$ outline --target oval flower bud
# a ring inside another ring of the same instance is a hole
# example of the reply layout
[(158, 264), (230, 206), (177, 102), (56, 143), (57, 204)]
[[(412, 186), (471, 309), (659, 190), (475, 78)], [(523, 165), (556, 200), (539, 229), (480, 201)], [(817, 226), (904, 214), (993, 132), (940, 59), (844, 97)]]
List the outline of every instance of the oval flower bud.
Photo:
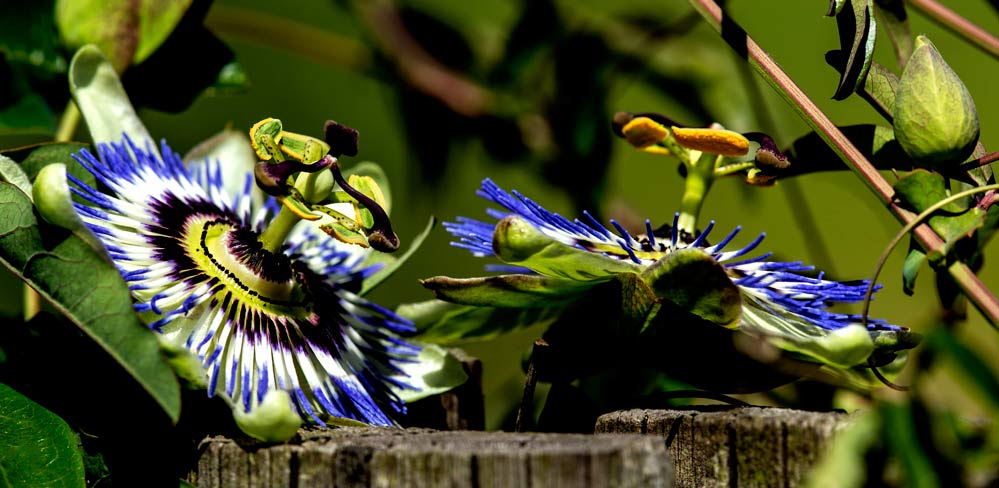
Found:
[(894, 112), (894, 127), (896, 138), (903, 149), (916, 163), (933, 167), (963, 162), (971, 153), (979, 137), (979, 121), (973, 99), (962, 81), (948, 65), (930, 41), (924, 36), (918, 36), (915, 48), (898, 83)]

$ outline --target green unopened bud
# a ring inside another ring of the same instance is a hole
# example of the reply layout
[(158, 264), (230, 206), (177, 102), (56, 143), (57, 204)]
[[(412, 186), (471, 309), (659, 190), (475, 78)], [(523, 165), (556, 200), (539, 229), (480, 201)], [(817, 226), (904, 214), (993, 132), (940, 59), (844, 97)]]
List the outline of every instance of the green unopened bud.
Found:
[(512, 215), (506, 217), (499, 221), (495, 229), (492, 243), (494, 252), (503, 262), (514, 263), (526, 261), (537, 254), (551, 243), (552, 239), (543, 234), (527, 221), (522, 218)]
[(247, 434), (257, 439), (268, 442), (281, 442), (286, 441), (293, 437), (302, 424), (302, 419), (293, 409), (290, 396), (287, 392), (277, 389), (271, 389), (265, 394), (261, 403), (248, 412), (244, 412), (241, 404), (236, 404), (233, 409), (233, 416), (239, 428)]
[(897, 141), (915, 163), (935, 167), (960, 163), (970, 155), (979, 137), (979, 121), (973, 99), (963, 83), (954, 71), (950, 68), (930, 41), (925, 36), (919, 36), (916, 41), (916, 47), (907, 64), (898, 84), (894, 110), (894, 128)]

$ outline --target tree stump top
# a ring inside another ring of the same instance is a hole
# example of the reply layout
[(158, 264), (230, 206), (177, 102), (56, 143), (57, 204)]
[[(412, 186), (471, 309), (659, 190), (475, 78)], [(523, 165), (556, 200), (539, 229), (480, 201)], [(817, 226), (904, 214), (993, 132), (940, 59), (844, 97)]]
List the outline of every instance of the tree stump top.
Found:
[(222, 437), (209, 437), (202, 441), (197, 469), (189, 478), (200, 488), (222, 487), (319, 486), (380, 487), (384, 486), (527, 487), (572, 486), (668, 487), (672, 485), (672, 473), (663, 441), (650, 437), (610, 434), (586, 435), (456, 431), (442, 432), (423, 429), (351, 428), (304, 430), (289, 444), (272, 445), (234, 440)]

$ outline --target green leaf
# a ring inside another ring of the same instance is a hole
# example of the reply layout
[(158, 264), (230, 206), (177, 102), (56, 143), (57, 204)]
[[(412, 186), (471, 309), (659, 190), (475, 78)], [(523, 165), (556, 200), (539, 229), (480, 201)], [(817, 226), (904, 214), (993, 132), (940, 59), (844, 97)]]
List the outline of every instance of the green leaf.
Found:
[(918, 244), (917, 245), (914, 241), (910, 243), (910, 250), (902, 266), (903, 286), (903, 290), (906, 294), (911, 296), (914, 291), (915, 282), (920, 268), (927, 258), (925, 253)]
[(137, 115), (112, 65), (95, 46), (83, 46), (74, 56), (70, 64), (69, 75), (70, 88), (90, 132), (92, 140), (95, 144), (121, 141), (124, 132), (139, 146), (149, 144), (155, 154), (159, 155), (154, 141)]
[(416, 338), (421, 341), (443, 344), (451, 344), (470, 341), (482, 341), (491, 339), (514, 330), (552, 323), (560, 315), (561, 307), (515, 309), (509, 308), (481, 307), (455, 304), (438, 300), (431, 300), (422, 302), (400, 305), (396, 311), (398, 315), (413, 321), (418, 332)]
[(867, 453), (881, 444), (881, 420), (877, 410), (867, 410), (851, 417), (846, 427), (837, 434), (834, 441), (829, 445), (807, 477), (804, 486), (808, 488), (828, 487), (831, 480), (835, 480), (835, 485), (841, 488), (860, 488), (867, 485)]
[(973, 151), (979, 137), (979, 121), (973, 98), (958, 75), (952, 70), (931, 42), (924, 36), (919, 36), (916, 41), (916, 47), (899, 80), (894, 111), (894, 126), (896, 137), (904, 150), (919, 163), (934, 168), (940, 167), (949, 168), (966, 160)]
[[(893, 122), (894, 118), (895, 94), (899, 80), (897, 75), (878, 63), (874, 62), (871, 67), (864, 81), (864, 87), (861, 96), (870, 104), (889, 122)], [(893, 132), (891, 138), (894, 139)]]
[(54, 20), (54, 0), (35, 0), (22, 2), (4, 2), (4, 13), (0, 18), (0, 53), (7, 62), (28, 65), (54, 75), (64, 73), (66, 69), (66, 60), (59, 46), (59, 38)]
[(401, 364), (401, 368), (407, 375), (406, 382), (414, 388), (405, 388), (393, 387), (394, 392), (405, 402), (409, 403), (430, 396), (445, 392), (463, 384), (468, 378), (461, 361), (445, 349), (433, 344), (416, 344), (422, 348), (415, 361)]
[(139, 42), (139, 2), (124, 0), (57, 0), (55, 11), (56, 24), (63, 42), (71, 49), (77, 49), (89, 45), (93, 45), (108, 56), (117, 73), (121, 73), (131, 64)]
[(132, 61), (136, 64), (141, 63), (153, 53), (170, 35), (178, 25), (191, 4), (193, 0), (141, 0), (138, 11), (139, 29), (138, 43)]
[[(946, 185), (943, 175), (921, 169), (916, 169), (895, 183), (894, 188), (897, 197), (905, 204), (917, 212), (922, 212), (939, 201), (949, 197)], [(986, 212), (977, 207), (967, 209), (955, 202), (946, 205), (933, 216), (929, 218), (929, 225), (950, 245), (962, 238), (971, 236), (985, 221)]]
[(133, 309), (129, 291), (116, 269), (82, 240), (50, 226), (40, 225), (32, 211), (31, 200), (13, 185), (0, 182), (0, 263), (34, 288), (57, 310), (104, 349), (150, 394), (173, 422), (179, 418), (180, 402), (179, 385), (169, 366), (160, 353), (156, 336), (140, 323)]
[(841, 47), (839, 56), (846, 58), (842, 66), (840, 82), (833, 96), (834, 100), (843, 100), (861, 88), (872, 61), (876, 35), (876, 26), (873, 11), (872, 0), (849, 0), (845, 2), (847, 8), (840, 2), (833, 11), (836, 17)]
[(739, 321), (742, 300), (738, 288), (729, 278), (725, 268), (704, 251), (694, 248), (688, 248), (674, 251), (661, 259), (641, 273), (642, 277), (657, 294), (699, 317), (725, 327), (734, 327)]
[(561, 305), (575, 300), (593, 287), (594, 283), (547, 276), (522, 274), (510, 274), (488, 277), (466, 278), (453, 278), (440, 276), (422, 280), (421, 285), (434, 292), (436, 298), (455, 303), (466, 305), (507, 308), (532, 308)]
[(519, 216), (512, 215), (504, 218), (496, 225), (493, 237), (493, 247), (497, 257), (506, 263), (523, 266), (543, 275), (581, 281), (606, 281), (621, 273), (639, 273), (643, 268), (627, 259), (616, 259), (599, 253), (579, 249), (565, 244), (545, 235), (530, 223)]
[(427, 225), (421, 233), (417, 235), (403, 254), (397, 257), (391, 254), (376, 252), (369, 253), (368, 257), (365, 261), (365, 265), (369, 265), (374, 264), (380, 261), (385, 263), (382, 269), (365, 279), (359, 294), (363, 296), (378, 286), (386, 279), (397, 271), (421, 246), (436, 224), (437, 220), (434, 216), (430, 216)]
[(955, 377), (958, 382), (970, 384), (990, 406), (993, 411), (999, 410), (999, 380), (987, 362), (972, 350), (960, 342), (946, 328), (938, 327), (926, 336), (926, 345), (950, 360), (956, 365), (960, 374)]
[(7, 487), (31, 486), (60, 487), (86, 487), (83, 460), (77, 436), (61, 418), (4, 384), (0, 383), (0, 485)]
[(15, 186), (31, 199), (32, 193), (32, 189), (31, 182), (21, 166), (11, 159), (0, 154), (0, 180), (11, 184)]
[(895, 52), (897, 61), (899, 66), (904, 66), (910, 57), (914, 48), (913, 38), (910, 31), (904, 0), (875, 0), (877, 17), (887, 32)]
[(900, 462), (906, 486), (919, 487), (933, 487), (942, 486), (931, 461), (921, 442), (924, 438), (919, 431), (921, 426), (928, 428), (929, 424), (917, 423), (910, 404), (898, 404), (886, 402), (881, 404), (879, 410), (883, 420), (883, 433), (888, 447), (896, 455)]

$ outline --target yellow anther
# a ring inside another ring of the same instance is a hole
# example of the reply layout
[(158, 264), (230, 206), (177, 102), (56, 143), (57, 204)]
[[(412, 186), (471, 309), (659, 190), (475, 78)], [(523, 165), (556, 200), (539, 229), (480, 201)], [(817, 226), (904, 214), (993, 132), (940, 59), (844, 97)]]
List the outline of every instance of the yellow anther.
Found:
[(688, 149), (726, 156), (742, 156), (748, 153), (749, 145), (748, 139), (736, 132), (721, 129), (685, 128), (671, 127), (675, 142), (681, 146)]
[(639, 149), (649, 150), (653, 147), (659, 149), (649, 152), (659, 152), (666, 151), (665, 155), (670, 153), (662, 148), (654, 145), (664, 139), (669, 135), (669, 131), (662, 125), (646, 117), (636, 117), (623, 126), (621, 131), (627, 141), (633, 146)]

